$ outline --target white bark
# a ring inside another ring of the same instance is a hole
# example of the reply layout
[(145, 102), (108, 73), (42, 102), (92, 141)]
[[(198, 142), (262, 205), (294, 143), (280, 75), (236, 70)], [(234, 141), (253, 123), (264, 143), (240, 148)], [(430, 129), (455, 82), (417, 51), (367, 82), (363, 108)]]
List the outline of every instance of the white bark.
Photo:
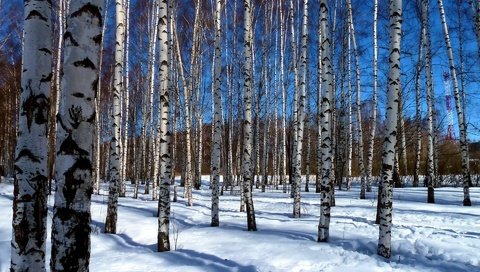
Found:
[(244, 0), (244, 44), (243, 53), (245, 58), (244, 75), (244, 127), (243, 167), (243, 189), (245, 197), (245, 202), (247, 213), (247, 225), (248, 231), (256, 231), (256, 225), (254, 207), (253, 203), (252, 188), (252, 138), (252, 88), (253, 90), (252, 81), (253, 83), (252, 66), (253, 33), (252, 26), (252, 8), (250, 0)]
[(219, 226), (219, 182), (221, 142), (221, 133), (222, 135), (221, 126), (222, 102), (221, 98), (222, 68), (222, 64), (221, 39), (222, 35), (221, 20), (222, 5), (221, 0), (216, 0), (215, 19), (215, 25), (216, 29), (215, 36), (215, 43), (214, 72), (214, 108), (214, 129), (212, 155), (212, 196), (211, 219), (211, 226)]
[(471, 180), (469, 165), (468, 143), (467, 138), (467, 128), (464, 111), (461, 100), (456, 72), (455, 63), (453, 57), (453, 53), (450, 40), (448, 27), (446, 22), (445, 13), (443, 5), (443, 0), (438, 0), (439, 7), (442, 24), (443, 31), (445, 36), (445, 42), (448, 54), (449, 64), (450, 68), (450, 72), (452, 76), (453, 82), (455, 105), (457, 113), (460, 136), (460, 145), (462, 161), (462, 171), (464, 191), (464, 195), (463, 206), (470, 206), (472, 205), (469, 192), (469, 188)]
[(47, 176), (48, 149), (47, 128), (50, 103), (50, 90), (52, 78), (51, 8), (51, 2), (47, 1), (25, 1), (24, 19), (22, 67), (20, 101), (20, 113), (18, 117), (18, 134), (15, 156), (15, 170), (11, 252), (11, 271), (46, 271), (45, 255), (46, 251), (47, 201), (48, 186)]
[(367, 174), (366, 191), (371, 192), (372, 175), (373, 163), (373, 157), (375, 137), (376, 130), (377, 114), (378, 83), (378, 53), (377, 32), (378, 0), (374, 0), (374, 6), (373, 17), (374, 15), (373, 24), (373, 90), (372, 107), (373, 105), (372, 115), (370, 119), (371, 124), (371, 128), (369, 138), (369, 143), (367, 157), (367, 165), (366, 176)]
[(329, 20), (329, 10), (327, 0), (320, 0), (320, 25), (322, 36), (321, 52), (322, 56), (322, 86), (326, 90), (322, 100), (322, 112), (321, 116), (322, 126), (322, 157), (321, 155), (322, 165), (321, 195), (320, 218), (318, 228), (318, 242), (327, 242), (329, 238), (330, 211), (332, 192), (331, 180), (333, 167), (332, 146), (332, 119), (333, 97), (334, 87), (330, 48), (331, 46)]
[(64, 36), (65, 52), (62, 85), (62, 101), (57, 118), (58, 125), (57, 142), (57, 156), (55, 170), (57, 179), (52, 224), (52, 248), (51, 271), (88, 271), (90, 252), (90, 199), (92, 191), (92, 155), (95, 115), (95, 108), (94, 104), (98, 77), (99, 58), (102, 22), (102, 0), (80, 0), (71, 2), (67, 20), (67, 28)]
[(109, 193), (107, 213), (105, 228), (105, 233), (116, 233), (117, 214), (118, 204), (119, 187), (121, 170), (121, 135), (121, 104), (120, 95), (123, 90), (123, 67), (124, 53), (125, 23), (125, 11), (122, 0), (116, 0), (115, 4), (116, 8), (116, 32), (115, 55), (114, 83), (113, 96), (113, 109), (111, 117), (114, 132), (110, 141), (109, 163)]
[(432, 54), (431, 49), (429, 12), (430, 6), (429, 0), (422, 0), (422, 17), (423, 39), (423, 47), (425, 51), (425, 66), (426, 82), (427, 104), (427, 112), (428, 134), (427, 157), (426, 181), (428, 188), (427, 202), (434, 203), (434, 186), (435, 182), (434, 161), (434, 107), (433, 85), (432, 64)]
[(389, 10), (390, 22), (390, 33), (389, 66), (386, 118), (386, 129), (385, 133), (386, 137), (384, 143), (382, 159), (382, 183), (380, 197), (380, 218), (378, 248), (378, 254), (386, 258), (390, 258), (391, 252), (392, 207), (393, 196), (392, 191), (393, 175), (393, 171), (395, 156), (395, 146), (397, 141), (396, 136), (397, 131), (398, 105), (398, 97), (400, 90), (400, 56), (402, 17), (402, 0), (390, 0)]
[(125, 185), (127, 177), (128, 156), (129, 136), (130, 101), (129, 84), (129, 43), (130, 37), (129, 33), (130, 25), (129, 19), (130, 7), (130, 0), (124, 0), (125, 12), (125, 41), (124, 45), (125, 55), (125, 63), (124, 68), (125, 72), (124, 79), (124, 85), (123, 92), (124, 90), (125, 110), (125, 118), (123, 140), (122, 148), (123, 148), (121, 164), (121, 169), (122, 169), (120, 182), (119, 189), (119, 196), (124, 197), (126, 192), (126, 187)]
[(280, 12), (280, 66), (280, 86), (282, 109), (281, 124), (280, 163), (280, 182), (283, 186), (283, 191), (285, 194), (287, 190), (286, 179), (286, 160), (286, 117), (286, 95), (284, 75), (284, 61), (285, 39), (285, 32), (282, 0), (279, 0)]
[[(307, 65), (308, 58), (307, 51), (308, 21), (308, 8), (309, 4), (308, 0), (304, 0), (304, 6), (302, 28), (301, 46), (300, 63), (300, 72), (301, 76), (299, 84), (300, 90), (298, 100), (297, 127), (296, 125), (297, 133), (296, 145), (294, 156), (295, 156), (293, 168), (294, 180), (293, 192), (294, 198), (293, 217), (296, 218), (300, 217), (301, 207), (300, 191), (301, 187), (302, 152), (303, 144), (304, 126), (305, 112)], [(295, 145), (295, 138), (294, 143)]]
[(167, 0), (161, 0), (159, 4), (159, 36), (158, 34), (160, 52), (159, 53), (159, 89), (160, 95), (159, 130), (158, 132), (160, 140), (159, 145), (160, 157), (159, 155), (160, 162), (159, 207), (159, 215), (158, 219), (159, 225), (157, 240), (158, 244), (157, 248), (159, 252), (170, 250), (169, 232), (170, 212), (170, 186), (172, 177), (171, 140), (171, 131), (170, 120), (172, 119), (170, 115), (169, 78), (169, 50), (168, 23)]

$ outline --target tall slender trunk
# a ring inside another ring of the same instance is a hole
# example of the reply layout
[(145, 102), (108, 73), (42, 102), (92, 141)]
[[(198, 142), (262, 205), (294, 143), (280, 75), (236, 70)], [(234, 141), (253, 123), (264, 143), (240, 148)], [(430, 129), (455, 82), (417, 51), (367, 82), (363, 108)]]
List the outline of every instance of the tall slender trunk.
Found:
[(415, 81), (416, 98), (415, 100), (416, 116), (415, 114), (416, 132), (415, 157), (414, 177), (412, 185), (414, 187), (418, 187), (419, 183), (420, 162), (421, 158), (422, 138), (422, 132), (421, 121), (422, 117), (421, 108), (421, 94), (420, 81), (422, 68), (423, 62), (422, 64), (423, 52), (423, 39), (425, 30), (422, 23), (420, 34), (420, 38), (418, 56), (416, 68)]
[(184, 106), (183, 104), (184, 111), (185, 133), (185, 144), (186, 152), (184, 160), (185, 166), (185, 188), (184, 193), (187, 200), (187, 206), (193, 206), (192, 193), (192, 170), (191, 137), (191, 130), (190, 107), (190, 92), (186, 81), (183, 62), (180, 52), (180, 48), (176, 30), (175, 23), (174, 26), (175, 44), (177, 57), (179, 64), (178, 71), (179, 69), (180, 77), (182, 82), (184, 98)]
[(252, 76), (252, 58), (253, 40), (252, 11), (251, 0), (244, 0), (244, 45), (243, 52), (245, 60), (244, 73), (244, 123), (243, 127), (244, 131), (243, 166), (243, 189), (245, 197), (245, 202), (247, 213), (247, 227), (248, 231), (257, 231), (253, 201), (252, 184), (252, 127), (252, 91), (253, 87), (252, 84), (253, 80)]
[(317, 112), (316, 116), (317, 126), (317, 148), (316, 146), (317, 163), (316, 168), (317, 166), (316, 184), (316, 188), (315, 193), (321, 193), (322, 170), (323, 166), (322, 157), (322, 108), (323, 100), (322, 91), (323, 83), (322, 85), (323, 79), (323, 75), (322, 60), (323, 62), (322, 54), (323, 34), (320, 20), (319, 19), (318, 32), (318, 65), (317, 76), (318, 80), (317, 101)]
[(48, 186), (49, 194), (51, 194), (52, 186), (51, 182), (54, 178), (53, 173), (54, 170), (55, 156), (56, 134), (57, 128), (55, 120), (55, 117), (58, 112), (59, 106), (61, 87), (60, 87), (62, 63), (63, 40), (63, 36), (65, 27), (65, 13), (67, 4), (67, 0), (60, 0), (58, 3), (58, 26), (59, 24), (57, 47), (56, 49), (57, 53), (54, 76), (55, 80), (55, 90), (52, 89), (51, 99), (54, 104), (51, 104), (50, 111), (51, 113), (49, 121), (49, 137), (48, 174)]
[(120, 161), (121, 149), (121, 125), (120, 94), (123, 90), (123, 67), (124, 53), (123, 48), (125, 33), (125, 29), (124, 25), (125, 17), (125, 11), (122, 0), (116, 0), (116, 30), (115, 63), (114, 79), (113, 100), (113, 109), (111, 117), (114, 132), (110, 142), (110, 147), (109, 158), (110, 162), (109, 173), (109, 193), (107, 214), (105, 226), (105, 233), (116, 233), (119, 186), (121, 165)]
[[(95, 133), (94, 159), (94, 164), (95, 166), (93, 170), (94, 192), (98, 195), (100, 192), (101, 170), (101, 140), (102, 136), (101, 121), (101, 110), (102, 84), (101, 86), (102, 80), (103, 54), (104, 36), (106, 29), (106, 23), (102, 27), (101, 45), (99, 63), (99, 78), (97, 88), (97, 94), (95, 100), (95, 114), (96, 112), (95, 121), (96, 119), (95, 126), (96, 126)], [(104, 22), (108, 16), (108, 7), (105, 11), (103, 18)], [(107, 0), (105, 6), (109, 6), (110, 0)]]
[(430, 34), (430, 22), (429, 18), (430, 10), (430, 5), (429, 0), (422, 0), (422, 17), (423, 39), (423, 47), (425, 51), (425, 65), (426, 83), (427, 105), (428, 140), (427, 153), (427, 166), (426, 177), (425, 177), (428, 188), (427, 203), (435, 203), (434, 196), (435, 177), (434, 164), (434, 143), (435, 139), (434, 130), (434, 104), (433, 87), (432, 64), (432, 58)]
[(471, 183), (471, 179), (469, 165), (468, 143), (467, 136), (467, 126), (465, 118), (465, 114), (462, 105), (463, 104), (461, 100), (456, 72), (455, 63), (453, 57), (453, 53), (450, 40), (448, 27), (446, 22), (445, 13), (443, 5), (443, 0), (438, 0), (439, 7), (443, 30), (445, 37), (445, 42), (448, 54), (449, 63), (450, 67), (450, 72), (452, 76), (453, 82), (455, 105), (457, 113), (460, 136), (460, 144), (462, 164), (462, 171), (464, 191), (464, 195), (463, 206), (470, 206), (472, 205), (470, 197), (469, 188)]
[[(90, 211), (92, 187), (92, 155), (95, 115), (95, 109), (94, 105), (98, 75), (100, 45), (102, 25), (102, 0), (79, 0), (71, 2), (67, 20), (67, 28), (64, 37), (65, 47), (64, 70), (62, 82), (62, 101), (57, 119), (59, 131), (57, 135), (57, 163), (55, 167), (57, 180), (56, 187), (55, 202), (53, 207), (51, 269), (53, 271), (88, 271), (90, 252), (90, 228), (91, 216)], [(90, 12), (82, 12), (86, 9)], [(74, 256), (69, 254), (75, 252)]]
[(119, 197), (125, 197), (126, 189), (127, 170), (128, 164), (128, 151), (130, 142), (128, 139), (129, 135), (130, 113), (130, 104), (129, 81), (129, 41), (130, 39), (129, 34), (130, 24), (129, 20), (130, 6), (130, 0), (124, 0), (125, 12), (125, 40), (124, 44), (125, 62), (124, 68), (125, 72), (124, 77), (124, 88), (123, 88), (125, 104), (125, 111), (124, 109), (125, 117), (124, 130), (122, 148), (123, 148), (121, 164), (121, 177), (119, 187)]
[(367, 192), (371, 192), (372, 177), (373, 161), (373, 156), (375, 139), (377, 118), (377, 109), (378, 87), (378, 53), (377, 32), (377, 28), (378, 4), (378, 0), (374, 0), (374, 6), (373, 17), (374, 15), (373, 24), (373, 89), (372, 108), (373, 106), (372, 114), (370, 119), (371, 127), (369, 138), (367, 157), (367, 166), (366, 175), (367, 173), (366, 190)]
[(393, 176), (393, 168), (395, 157), (395, 147), (397, 140), (396, 135), (397, 131), (398, 105), (398, 98), (400, 90), (400, 59), (402, 16), (402, 0), (389, 0), (390, 31), (389, 66), (386, 117), (386, 128), (382, 159), (382, 182), (380, 198), (380, 218), (378, 248), (378, 254), (386, 258), (390, 258), (391, 253), (392, 208), (393, 194), (392, 190)]
[(220, 177), (219, 173), (220, 167), (221, 137), (221, 129), (222, 101), (221, 97), (222, 69), (222, 64), (221, 39), (222, 35), (221, 20), (222, 5), (221, 0), (216, 0), (215, 19), (216, 34), (215, 35), (215, 43), (214, 74), (214, 110), (214, 133), (212, 153), (212, 196), (211, 219), (211, 226), (219, 226), (219, 181)]
[(280, 87), (282, 108), (281, 127), (281, 138), (280, 161), (280, 182), (283, 186), (283, 192), (286, 193), (287, 186), (286, 183), (286, 171), (287, 163), (286, 152), (287, 154), (286, 147), (286, 95), (284, 75), (284, 61), (285, 39), (285, 32), (283, 10), (283, 0), (279, 0), (280, 12), (280, 31), (281, 35), (280, 42)]
[(364, 159), (363, 131), (362, 125), (361, 104), (361, 96), (360, 65), (359, 56), (356, 38), (351, 4), (351, 0), (347, 0), (349, 22), (350, 28), (350, 32), (353, 44), (354, 58), (355, 63), (356, 91), (356, 112), (357, 126), (358, 148), (358, 161), (360, 173), (361, 181), (361, 187), (360, 198), (365, 200), (366, 180), (366, 173)]
[(321, 200), (320, 211), (320, 218), (318, 228), (318, 242), (328, 242), (329, 238), (330, 211), (332, 192), (331, 180), (332, 176), (331, 172), (333, 167), (332, 162), (332, 116), (334, 84), (333, 79), (333, 73), (330, 48), (331, 46), (329, 19), (329, 10), (327, 0), (321, 0), (319, 9), (320, 17), (321, 38), (322, 42), (321, 46), (322, 62), (322, 84), (325, 89), (325, 94), (322, 100), (322, 111), (321, 115), (322, 127), (322, 157), (321, 155), (322, 163)]
[(46, 262), (45, 258), (46, 248), (48, 173), (48, 137), (47, 133), (50, 102), (50, 93), (52, 77), (51, 10), (51, 1), (26, 1), (24, 12), (24, 21), (22, 67), (20, 101), (20, 113), (18, 117), (18, 134), (15, 155), (15, 171), (11, 251), (11, 271), (46, 271)]
[(169, 232), (170, 214), (170, 186), (172, 177), (171, 152), (171, 130), (170, 123), (171, 117), (170, 113), (169, 74), (170, 65), (169, 52), (168, 23), (167, 0), (161, 0), (159, 3), (159, 31), (158, 35), (159, 49), (159, 93), (160, 91), (159, 124), (160, 122), (158, 133), (160, 139), (159, 144), (160, 171), (159, 196), (159, 215), (158, 220), (159, 226), (157, 240), (157, 250), (161, 252), (170, 250)]

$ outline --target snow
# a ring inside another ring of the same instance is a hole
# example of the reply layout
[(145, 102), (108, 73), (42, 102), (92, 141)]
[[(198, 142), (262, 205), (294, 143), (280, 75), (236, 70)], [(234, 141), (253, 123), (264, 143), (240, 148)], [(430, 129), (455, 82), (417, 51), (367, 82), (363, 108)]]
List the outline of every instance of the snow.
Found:
[[(438, 188), (435, 192), (436, 204), (426, 204), (426, 188), (410, 188), (395, 189), (392, 240), (392, 256), (389, 261), (376, 254), (378, 226), (373, 223), (376, 211), (376, 192), (368, 193), (368, 200), (359, 200), (359, 186), (353, 186), (351, 191), (336, 191), (336, 206), (332, 208), (332, 216), (329, 243), (316, 243), (319, 215), (319, 195), (312, 192), (308, 193), (302, 192), (302, 218), (292, 219), (292, 200), (287, 193), (270, 189), (265, 193), (255, 190), (254, 199), (258, 232), (246, 232), (246, 213), (239, 213), (239, 196), (231, 196), (228, 191), (220, 199), (220, 228), (210, 227), (210, 192), (206, 186), (209, 176), (203, 176), (204, 184), (201, 191), (194, 191), (194, 207), (187, 207), (179, 186), (178, 203), (172, 203), (171, 236), (172, 252), (156, 253), (156, 245), (158, 222), (156, 216), (157, 202), (146, 195), (140, 195), (139, 199), (123, 198), (119, 199), (118, 234), (114, 235), (102, 233), (106, 214), (107, 194), (92, 196), (92, 246), (90, 271), (222, 271), (369, 271), (480, 271), (480, 210), (478, 206), (462, 207), (463, 193), (461, 188)], [(0, 271), (8, 271), (10, 262), (10, 248), (13, 184), (9, 181), (0, 185)], [(473, 205), (480, 205), (480, 188), (470, 188)], [(49, 230), (51, 222), (53, 199), (49, 196)], [(50, 257), (50, 241), (48, 243), (47, 261)]]

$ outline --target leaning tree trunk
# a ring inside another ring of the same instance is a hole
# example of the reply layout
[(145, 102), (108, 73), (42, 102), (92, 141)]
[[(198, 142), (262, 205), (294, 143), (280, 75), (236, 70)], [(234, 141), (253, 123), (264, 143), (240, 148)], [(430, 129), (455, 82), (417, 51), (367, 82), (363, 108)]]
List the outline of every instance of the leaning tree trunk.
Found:
[(171, 118), (170, 109), (169, 84), (169, 72), (170, 66), (169, 49), (168, 26), (167, 0), (161, 0), (159, 4), (160, 5), (159, 14), (159, 32), (158, 36), (159, 42), (159, 77), (160, 85), (159, 89), (160, 95), (159, 129), (158, 133), (160, 138), (159, 148), (160, 152), (160, 167), (159, 200), (159, 211), (158, 222), (159, 224), (157, 240), (157, 250), (161, 252), (170, 250), (169, 232), (170, 218), (170, 186), (172, 177), (171, 140), (171, 131), (170, 122)]
[(435, 183), (434, 160), (434, 106), (433, 86), (432, 63), (432, 58), (430, 34), (429, 9), (429, 0), (422, 0), (422, 17), (423, 39), (423, 46), (425, 50), (425, 65), (427, 100), (427, 107), (428, 139), (427, 156), (426, 183), (428, 188), (427, 203), (434, 203), (434, 187)]
[(252, 14), (251, 0), (244, 0), (244, 56), (245, 60), (244, 73), (244, 128), (243, 169), (243, 189), (245, 197), (245, 202), (247, 213), (247, 225), (248, 231), (257, 231), (256, 224), (252, 191), (252, 122), (252, 80), (253, 82), (252, 73), (252, 53), (253, 43)]
[(396, 137), (398, 120), (398, 98), (400, 90), (400, 52), (401, 38), (402, 16), (402, 0), (390, 0), (389, 4), (390, 26), (389, 72), (388, 81), (386, 119), (386, 128), (382, 159), (382, 182), (380, 197), (380, 218), (378, 248), (378, 254), (386, 258), (390, 258), (391, 252), (392, 207), (393, 166), (395, 158), (395, 146), (397, 141)]
[(330, 211), (332, 192), (332, 186), (331, 181), (333, 164), (332, 163), (332, 116), (334, 84), (333, 81), (333, 72), (330, 48), (331, 46), (329, 20), (329, 10), (327, 0), (320, 0), (320, 26), (322, 35), (321, 38), (322, 42), (320, 51), (322, 55), (322, 84), (325, 89), (325, 93), (322, 99), (322, 111), (321, 115), (322, 127), (322, 157), (321, 155), (322, 165), (321, 195), (320, 218), (318, 228), (318, 242), (328, 242), (329, 238)]
[(125, 12), (122, 0), (116, 0), (116, 29), (115, 62), (114, 79), (113, 102), (113, 111), (111, 116), (114, 132), (110, 142), (109, 163), (109, 192), (107, 213), (105, 227), (105, 233), (116, 233), (118, 201), (121, 166), (120, 158), (121, 152), (121, 125), (120, 94), (123, 88), (123, 72), (124, 44), (125, 30), (124, 26), (125, 16)]
[(90, 211), (92, 187), (92, 156), (95, 115), (95, 108), (94, 104), (97, 84), (102, 23), (102, 0), (78, 0), (71, 2), (67, 20), (67, 28), (64, 36), (65, 48), (64, 69), (62, 82), (63, 98), (57, 118), (58, 125), (57, 144), (56, 173), (57, 181), (52, 223), (52, 238), (51, 271), (88, 271), (90, 255), (90, 228), (91, 216)]
[(18, 117), (18, 133), (16, 149), (12, 231), (11, 252), (11, 271), (46, 271), (45, 253), (46, 245), (48, 176), (48, 147), (47, 128), (50, 103), (50, 90), (52, 78), (51, 9), (51, 1), (25, 1), (24, 18), (23, 47), (20, 104), (20, 113)]
[(464, 190), (464, 195), (463, 206), (470, 206), (472, 205), (469, 192), (469, 187), (471, 183), (471, 179), (469, 165), (468, 143), (467, 138), (467, 127), (466, 123), (464, 110), (462, 106), (462, 102), (460, 97), (455, 65), (453, 57), (453, 53), (450, 40), (448, 27), (446, 21), (444, 9), (443, 4), (443, 0), (438, 0), (439, 7), (445, 40), (446, 47), (447, 49), (451, 76), (452, 74), (454, 92), (455, 104), (458, 120), (460, 136), (460, 144), (462, 163), (462, 170)]
[(222, 79), (221, 40), (222, 33), (221, 24), (221, 15), (222, 7), (221, 0), (216, 0), (215, 23), (216, 30), (215, 39), (214, 76), (214, 127), (214, 132), (212, 154), (212, 191), (211, 226), (219, 226), (219, 183), (221, 140), (221, 127), (222, 111), (221, 88)]

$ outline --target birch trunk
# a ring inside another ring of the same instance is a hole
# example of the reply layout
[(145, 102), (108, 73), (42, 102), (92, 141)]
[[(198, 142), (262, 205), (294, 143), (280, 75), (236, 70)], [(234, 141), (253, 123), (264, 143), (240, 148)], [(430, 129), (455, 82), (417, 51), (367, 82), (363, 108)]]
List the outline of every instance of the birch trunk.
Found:
[[(96, 194), (100, 194), (101, 170), (101, 140), (102, 132), (100, 111), (101, 113), (101, 101), (102, 93), (101, 84), (102, 80), (101, 76), (103, 63), (103, 51), (104, 39), (106, 28), (106, 24), (103, 24), (102, 28), (101, 45), (99, 63), (99, 79), (97, 87), (97, 94), (95, 100), (95, 119), (97, 120), (95, 123), (95, 138), (96, 143), (94, 147), (94, 160), (95, 162), (93, 172), (94, 190)], [(103, 19), (105, 21), (108, 16), (108, 8), (105, 11)], [(110, 0), (107, 0), (105, 4), (108, 7)]]
[(322, 111), (321, 115), (322, 127), (321, 131), (322, 139), (322, 156), (321, 154), (322, 166), (321, 194), (320, 217), (318, 228), (318, 242), (328, 242), (329, 238), (330, 211), (332, 192), (331, 180), (332, 163), (332, 108), (333, 108), (332, 104), (334, 88), (333, 77), (333, 72), (331, 60), (331, 51), (330, 53), (331, 42), (329, 33), (330, 29), (329, 22), (329, 10), (327, 0), (320, 0), (320, 26), (322, 35), (321, 38), (322, 42), (321, 47), (322, 63), (322, 85), (325, 89), (325, 93), (322, 99)]
[(244, 73), (244, 123), (243, 127), (244, 129), (243, 168), (243, 189), (245, 197), (245, 202), (247, 213), (247, 227), (248, 231), (257, 231), (254, 208), (252, 190), (252, 140), (252, 90), (253, 88), (252, 83), (253, 79), (252, 70), (253, 29), (252, 24), (252, 8), (250, 0), (244, 0), (244, 45), (243, 52), (245, 60)]
[(178, 68), (183, 85), (184, 103), (184, 111), (185, 133), (185, 146), (186, 150), (185, 159), (185, 188), (184, 193), (187, 200), (187, 206), (193, 206), (192, 193), (192, 167), (191, 140), (191, 130), (190, 107), (190, 92), (187, 86), (182, 58), (180, 52), (180, 48), (175, 26), (174, 28), (175, 44), (177, 57), (179, 64)]
[(380, 218), (378, 248), (378, 254), (386, 258), (390, 258), (391, 252), (392, 207), (393, 195), (392, 191), (393, 179), (393, 171), (395, 156), (396, 135), (397, 131), (398, 105), (398, 98), (400, 90), (400, 56), (402, 17), (402, 0), (390, 0), (389, 5), (390, 27), (389, 69), (387, 98), (386, 121), (386, 128), (382, 159), (382, 182), (380, 197)]
[(160, 139), (159, 143), (160, 159), (159, 210), (159, 215), (158, 220), (159, 226), (157, 240), (157, 250), (161, 252), (170, 250), (169, 232), (170, 214), (170, 186), (172, 177), (171, 150), (171, 134), (170, 119), (171, 121), (170, 110), (169, 83), (169, 70), (170, 66), (169, 59), (168, 17), (167, 6), (167, 0), (161, 0), (159, 3), (159, 33), (158, 37), (159, 47), (159, 88), (160, 96), (159, 129), (158, 133)]
[(129, 91), (129, 41), (130, 39), (129, 34), (130, 24), (129, 20), (130, 6), (130, 0), (124, 0), (125, 12), (125, 41), (124, 45), (125, 55), (125, 63), (124, 68), (125, 72), (124, 79), (124, 85), (123, 92), (124, 90), (125, 108), (125, 118), (124, 129), (123, 142), (122, 146), (123, 148), (121, 164), (122, 164), (121, 170), (122, 169), (120, 182), (119, 187), (119, 197), (125, 197), (126, 189), (125, 182), (126, 184), (128, 163), (129, 129), (130, 96)]
[(361, 104), (361, 94), (360, 65), (359, 56), (353, 20), (352, 8), (351, 4), (351, 0), (347, 0), (348, 11), (350, 30), (350, 32), (353, 44), (354, 58), (355, 63), (356, 91), (356, 116), (357, 122), (358, 152), (358, 158), (359, 168), (361, 179), (361, 186), (360, 199), (365, 199), (366, 181), (366, 177), (364, 159), (363, 131), (362, 125)]
[(317, 101), (317, 117), (316, 115), (317, 123), (317, 148), (316, 152), (317, 156), (317, 163), (316, 168), (317, 166), (316, 184), (316, 188), (315, 193), (321, 193), (322, 167), (323, 169), (322, 156), (322, 103), (323, 98), (322, 93), (323, 81), (323, 77), (322, 60), (323, 62), (322, 54), (323, 34), (320, 20), (319, 19), (318, 32), (318, 65), (317, 76), (318, 80)]
[(430, 4), (429, 0), (422, 0), (422, 17), (423, 39), (423, 47), (425, 51), (425, 65), (426, 83), (427, 105), (428, 140), (427, 150), (427, 154), (426, 183), (428, 188), (427, 203), (435, 203), (434, 196), (435, 175), (434, 166), (434, 141), (435, 137), (434, 132), (434, 104), (433, 87), (432, 64), (432, 58), (430, 34), (430, 22), (429, 18), (430, 10)]
[(24, 21), (22, 67), (20, 101), (20, 113), (18, 117), (18, 135), (16, 148), (12, 230), (11, 253), (11, 271), (46, 271), (45, 254), (46, 250), (47, 206), (48, 182), (47, 178), (48, 174), (48, 140), (47, 136), (48, 118), (50, 103), (50, 90), (52, 78), (51, 9), (51, 1), (25, 1)]
[(123, 48), (125, 33), (125, 12), (122, 0), (116, 0), (115, 4), (116, 10), (116, 32), (115, 55), (114, 85), (113, 94), (113, 109), (111, 117), (114, 131), (113, 136), (110, 141), (110, 146), (109, 159), (110, 163), (109, 172), (109, 192), (107, 214), (105, 226), (105, 233), (116, 233), (117, 214), (120, 176), (121, 166), (120, 158), (121, 152), (121, 111), (120, 107), (121, 103), (120, 98), (120, 94), (123, 88), (123, 74), (124, 46)]
[(282, 108), (281, 127), (281, 138), (280, 163), (280, 182), (283, 186), (283, 191), (285, 194), (287, 190), (286, 179), (286, 166), (287, 168), (286, 148), (286, 96), (284, 74), (284, 61), (285, 39), (285, 32), (283, 10), (283, 4), (282, 0), (279, 0), (280, 12), (280, 31), (281, 35), (280, 42), (280, 87)]
[(458, 84), (456, 72), (455, 63), (453, 57), (453, 53), (450, 40), (448, 27), (447, 24), (443, 4), (443, 0), (438, 0), (439, 7), (442, 24), (443, 31), (445, 36), (445, 41), (447, 49), (451, 76), (452, 74), (454, 92), (455, 104), (458, 120), (460, 136), (460, 145), (462, 161), (462, 170), (464, 190), (464, 195), (463, 206), (470, 206), (472, 205), (470, 197), (469, 188), (471, 183), (471, 179), (469, 165), (468, 143), (467, 138), (467, 128), (464, 111), (462, 105), (461, 97), (460, 97)]
[(422, 22), (419, 47), (416, 69), (415, 82), (416, 98), (415, 102), (416, 114), (416, 135), (415, 154), (415, 158), (414, 177), (412, 185), (414, 187), (418, 187), (419, 183), (420, 162), (421, 158), (422, 139), (422, 135), (421, 118), (422, 120), (421, 111), (421, 95), (420, 80), (422, 67), (423, 63), (422, 64), (423, 52), (423, 41), (424, 33), (425, 29)]
[(211, 227), (219, 226), (219, 181), (220, 177), (219, 173), (220, 167), (221, 137), (221, 126), (222, 104), (221, 96), (222, 70), (222, 64), (221, 39), (222, 35), (221, 18), (222, 5), (221, 0), (216, 0), (215, 21), (216, 32), (215, 37), (214, 78), (214, 132), (212, 155), (212, 196), (211, 219)]
[(366, 191), (371, 192), (372, 177), (373, 161), (373, 156), (375, 139), (377, 118), (377, 109), (378, 87), (378, 53), (377, 32), (378, 0), (374, 0), (374, 6), (373, 17), (374, 15), (373, 24), (373, 95), (372, 102), (373, 106), (372, 115), (370, 119), (371, 124), (371, 128), (369, 138), (369, 143), (367, 155), (367, 169), (366, 173), (367, 177), (366, 186)]
[(97, 84), (102, 23), (102, 7), (103, 1), (95, 0), (80, 0), (71, 2), (67, 20), (67, 28), (64, 37), (65, 48), (64, 69), (62, 84), (63, 93), (59, 112), (57, 118), (59, 130), (57, 136), (57, 161), (55, 173), (57, 178), (55, 200), (53, 209), (51, 271), (88, 271), (90, 252), (90, 225), (91, 219), (90, 208), (92, 188), (92, 155), (95, 115), (95, 108), (94, 104)]

